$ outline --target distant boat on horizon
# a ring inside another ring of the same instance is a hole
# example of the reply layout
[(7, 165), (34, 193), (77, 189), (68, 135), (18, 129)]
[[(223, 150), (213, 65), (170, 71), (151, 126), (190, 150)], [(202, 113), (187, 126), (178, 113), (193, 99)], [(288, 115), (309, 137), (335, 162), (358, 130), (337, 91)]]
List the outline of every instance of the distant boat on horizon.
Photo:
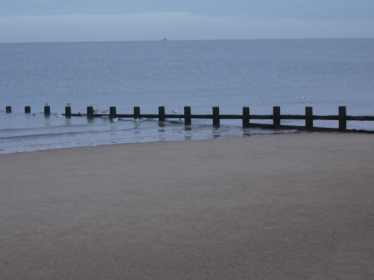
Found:
[(166, 38), (164, 38), (163, 41), (168, 41), (168, 39)]

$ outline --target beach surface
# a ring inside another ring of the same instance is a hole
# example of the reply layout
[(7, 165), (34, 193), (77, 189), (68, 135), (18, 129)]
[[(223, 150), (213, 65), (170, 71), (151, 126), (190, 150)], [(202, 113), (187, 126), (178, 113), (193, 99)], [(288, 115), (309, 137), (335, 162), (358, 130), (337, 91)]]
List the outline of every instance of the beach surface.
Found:
[(374, 279), (374, 139), (373, 135), (343, 134), (317, 134), (316, 133), (194, 141), (115, 145), (51, 150), (23, 153), (0, 155), (0, 279)]

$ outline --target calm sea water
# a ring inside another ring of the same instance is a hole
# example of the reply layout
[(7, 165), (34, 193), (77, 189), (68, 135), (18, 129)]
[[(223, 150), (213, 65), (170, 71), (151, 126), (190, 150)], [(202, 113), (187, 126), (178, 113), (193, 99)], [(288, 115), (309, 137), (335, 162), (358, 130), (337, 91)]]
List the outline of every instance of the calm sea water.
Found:
[[(58, 114), (64, 112), (66, 102), (71, 102), (72, 112), (86, 112), (86, 106), (93, 106), (101, 111), (116, 105), (118, 113), (133, 113), (133, 106), (140, 106), (142, 113), (158, 113), (158, 106), (165, 106), (167, 113), (177, 108), (182, 113), (184, 106), (191, 106), (192, 113), (211, 114), (213, 106), (219, 106), (222, 114), (241, 114), (243, 106), (249, 106), (252, 114), (272, 114), (272, 106), (281, 106), (281, 114), (304, 114), (305, 106), (313, 106), (314, 114), (336, 115), (340, 105), (347, 106), (348, 115), (374, 115), (374, 39), (310, 39), (306, 40), (243, 40), (209, 41), (113, 42), (0, 44), (0, 109), (4, 109), (6, 105), (12, 106), (13, 114), (0, 113), (0, 153), (7, 153), (45, 149), (120, 143), (163, 141), (173, 141), (271, 134), (269, 130), (251, 129), (242, 130), (240, 121), (223, 121), (220, 129), (213, 129), (210, 121), (194, 120), (191, 128), (185, 129), (182, 121), (167, 122), (161, 127), (157, 121), (145, 121), (122, 120), (112, 123), (109, 119), (99, 118), (89, 121), (85, 118), (66, 119)], [(374, 129), (374, 122), (348, 122), (348, 128)], [(42, 114), (45, 101), (50, 103), (52, 114), (47, 118)], [(316, 122), (315, 126), (337, 126), (337, 122)], [(25, 105), (31, 106), (32, 114), (23, 114)], [(282, 121), (282, 124), (296, 124), (290, 121)]]

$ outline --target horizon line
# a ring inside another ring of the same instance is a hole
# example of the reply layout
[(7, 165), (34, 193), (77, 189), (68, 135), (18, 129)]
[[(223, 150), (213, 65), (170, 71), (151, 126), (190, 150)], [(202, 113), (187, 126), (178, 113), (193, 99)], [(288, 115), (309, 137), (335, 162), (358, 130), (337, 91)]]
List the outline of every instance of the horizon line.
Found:
[[(256, 40), (260, 41), (261, 40), (333, 40), (356, 39), (374, 39), (374, 37), (306, 37), (302, 38), (262, 38), (240, 39), (167, 39), (166, 42), (191, 41), (243, 41)], [(0, 42), (0, 44), (30, 44), (37, 43), (35, 44), (42, 43), (94, 43), (117, 42), (165, 42), (164, 38), (157, 40), (151, 40), (153, 39), (147, 40), (96, 40), (74, 41), (34, 41), (12, 42)]]

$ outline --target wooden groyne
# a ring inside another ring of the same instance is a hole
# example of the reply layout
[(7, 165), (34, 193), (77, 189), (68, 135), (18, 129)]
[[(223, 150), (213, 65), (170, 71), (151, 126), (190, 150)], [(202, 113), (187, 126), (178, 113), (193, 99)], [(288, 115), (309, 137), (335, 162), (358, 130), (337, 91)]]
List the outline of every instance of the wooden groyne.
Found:
[[(213, 127), (220, 127), (220, 120), (242, 120), (242, 128), (288, 129), (312, 131), (352, 132), (374, 133), (374, 130), (365, 130), (347, 129), (347, 121), (374, 121), (374, 116), (351, 116), (347, 115), (346, 106), (338, 106), (338, 115), (313, 115), (313, 107), (305, 107), (305, 115), (297, 115), (281, 114), (281, 109), (278, 105), (273, 107), (273, 113), (270, 115), (250, 115), (250, 107), (243, 107), (242, 114), (238, 115), (232, 114), (220, 114), (219, 107), (212, 107), (212, 114), (192, 114), (190, 106), (185, 106), (183, 114), (172, 113), (166, 115), (164, 106), (158, 107), (158, 114), (142, 114), (139, 107), (134, 107), (132, 114), (125, 114), (117, 113), (116, 107), (111, 107), (103, 113), (96, 112), (92, 106), (87, 107), (86, 113), (72, 113), (71, 106), (66, 106), (64, 115), (66, 118), (75, 117), (86, 117), (90, 119), (97, 117), (107, 117), (111, 119), (119, 118), (140, 119), (158, 119), (159, 122), (164, 122), (168, 119), (184, 119), (184, 124), (188, 126), (192, 124), (192, 119), (211, 119)], [(318, 127), (314, 126), (314, 120), (334, 121), (338, 121), (338, 128), (322, 127)], [(281, 120), (305, 120), (305, 126), (287, 125), (282, 125)], [(44, 106), (44, 115), (48, 116), (51, 114), (50, 105)], [(271, 120), (272, 124), (253, 123), (253, 120)], [(5, 112), (9, 113), (13, 112), (11, 106), (6, 106)], [(25, 106), (25, 113), (31, 113), (31, 106)]]

